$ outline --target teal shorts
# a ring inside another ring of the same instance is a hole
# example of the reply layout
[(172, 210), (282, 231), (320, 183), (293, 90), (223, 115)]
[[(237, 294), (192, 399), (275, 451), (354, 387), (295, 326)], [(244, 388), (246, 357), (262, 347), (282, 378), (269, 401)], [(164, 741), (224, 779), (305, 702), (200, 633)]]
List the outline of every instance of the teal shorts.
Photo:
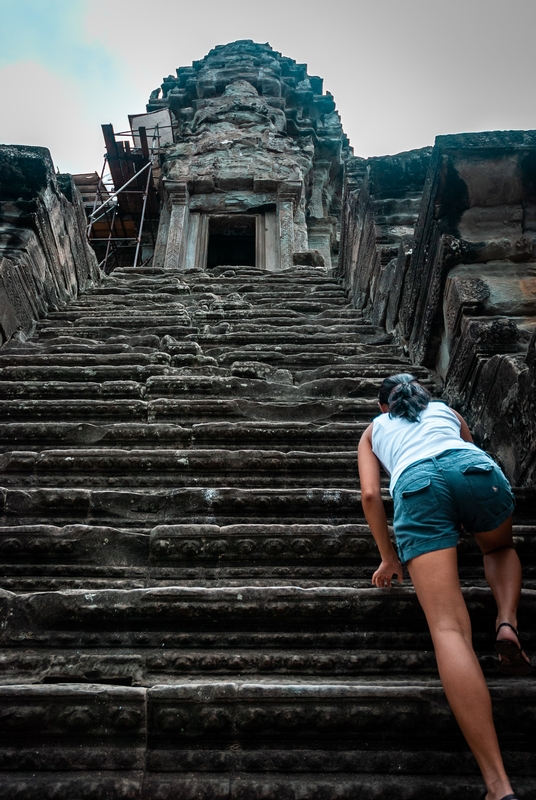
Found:
[(393, 493), (394, 507), (394, 529), (399, 557), (402, 563), (424, 553), (456, 546), (462, 525), (467, 532), (476, 534), (493, 530), (505, 521), (513, 512), (515, 505), (514, 497), (509, 484), (502, 471), (493, 460), (481, 450), (446, 450), (438, 456), (417, 462), (406, 468), (396, 482)]

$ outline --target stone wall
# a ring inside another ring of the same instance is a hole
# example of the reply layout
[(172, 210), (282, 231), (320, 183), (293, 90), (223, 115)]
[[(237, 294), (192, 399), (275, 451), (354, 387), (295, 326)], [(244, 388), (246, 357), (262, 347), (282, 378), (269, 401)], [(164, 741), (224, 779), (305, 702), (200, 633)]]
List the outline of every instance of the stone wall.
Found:
[(88, 245), (85, 234), (86, 218), (81, 199), (69, 175), (56, 175), (49, 151), (44, 147), (0, 146), (0, 346), (13, 339), (24, 339), (33, 332), (36, 321), (50, 310), (60, 307), (98, 279), (99, 273), (94, 253)]
[(533, 485), (536, 479), (536, 419), (534, 402), (536, 389), (536, 132), (514, 131), (438, 136), (434, 148), (367, 160), (353, 159), (347, 164), (339, 273), (356, 304), (402, 344), (413, 363), (435, 370), (445, 383), (445, 397), (468, 418), (481, 445), (498, 456), (512, 481), (520, 486)]

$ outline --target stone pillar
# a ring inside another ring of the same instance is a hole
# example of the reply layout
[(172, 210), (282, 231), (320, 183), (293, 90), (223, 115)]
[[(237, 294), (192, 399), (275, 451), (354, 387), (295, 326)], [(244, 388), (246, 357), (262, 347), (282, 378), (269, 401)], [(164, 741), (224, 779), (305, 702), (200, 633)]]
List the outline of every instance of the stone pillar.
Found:
[(281, 269), (286, 269), (293, 266), (293, 254), (295, 249), (294, 242), (294, 215), (295, 205), (301, 193), (302, 183), (298, 181), (291, 181), (280, 184), (278, 191), (278, 211), (280, 235), (280, 243)]
[(308, 234), (305, 210), (305, 199), (302, 194), (295, 213), (294, 228), (294, 246), (295, 252), (303, 252), (307, 251), (309, 247), (308, 242)]
[(189, 208), (188, 209), (189, 194), (186, 182), (165, 181), (165, 185), (171, 204), (171, 211), (165, 259), (164, 269), (177, 269), (184, 268), (184, 256), (186, 245)]
[(325, 187), (329, 177), (329, 172), (331, 164), (327, 161), (317, 161), (314, 168), (313, 183), (309, 205), (309, 212), (311, 217), (318, 219), (322, 219), (329, 212), (324, 210), (324, 200), (323, 196)]
[(322, 220), (309, 219), (309, 231), (308, 235), (309, 247), (312, 250), (318, 250), (322, 255), (324, 259), (324, 263), (327, 269), (331, 269), (332, 265), (331, 258), (331, 249), (332, 239), (334, 232), (334, 224), (335, 220), (332, 218), (326, 218)]
[(162, 205), (156, 242), (153, 261), (153, 267), (158, 268), (164, 268), (166, 251), (170, 220), (170, 209), (167, 201)]

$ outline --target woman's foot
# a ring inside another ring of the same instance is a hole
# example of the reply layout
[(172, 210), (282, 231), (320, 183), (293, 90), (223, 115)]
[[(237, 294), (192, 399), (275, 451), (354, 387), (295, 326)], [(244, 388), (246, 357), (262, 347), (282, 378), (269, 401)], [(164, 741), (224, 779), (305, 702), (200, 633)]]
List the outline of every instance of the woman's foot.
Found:
[[(517, 796), (513, 793), (508, 793), (508, 794), (501, 796), (500, 800), (518, 800)], [(482, 796), (481, 800), (491, 800), (491, 797), (487, 790), (486, 790)]]
[[(515, 795), (515, 794), (510, 793), (501, 798), (501, 800), (518, 800), (518, 799)], [(490, 800), (487, 790), (482, 797), (482, 800)]]
[(502, 674), (520, 676), (529, 674), (532, 670), (530, 660), (521, 648), (519, 638), (518, 632), (514, 626), (507, 622), (503, 622), (498, 625), (496, 633), (495, 649), (500, 658), (498, 669)]

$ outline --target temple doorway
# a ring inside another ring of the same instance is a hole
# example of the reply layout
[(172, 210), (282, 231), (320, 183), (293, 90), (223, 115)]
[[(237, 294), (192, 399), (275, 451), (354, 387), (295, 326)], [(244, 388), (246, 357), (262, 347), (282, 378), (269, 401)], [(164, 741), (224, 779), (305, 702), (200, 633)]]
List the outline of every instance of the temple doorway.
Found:
[(210, 216), (209, 223), (207, 257), (207, 268), (211, 269), (218, 266), (256, 266), (256, 215), (234, 215)]

